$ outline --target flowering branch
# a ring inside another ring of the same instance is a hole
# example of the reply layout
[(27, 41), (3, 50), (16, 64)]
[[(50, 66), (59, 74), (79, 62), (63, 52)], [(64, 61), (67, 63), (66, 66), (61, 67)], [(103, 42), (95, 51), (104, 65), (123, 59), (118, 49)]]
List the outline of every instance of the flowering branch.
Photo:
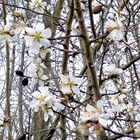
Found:
[(82, 10), (80, 6), (80, 2), (79, 0), (75, 0), (74, 2), (75, 8), (77, 14), (77, 18), (79, 23), (80, 30), (80, 34), (83, 36), (82, 40), (83, 38), (84, 47), (84, 51), (86, 62), (86, 63), (88, 70), (91, 80), (91, 84), (93, 89), (94, 89), (94, 92), (96, 101), (100, 99), (101, 97), (99, 89), (98, 80), (97, 82), (96, 72), (93, 65), (95, 64), (91, 64), (92, 62), (90, 49), (90, 45), (86, 29), (82, 13)]

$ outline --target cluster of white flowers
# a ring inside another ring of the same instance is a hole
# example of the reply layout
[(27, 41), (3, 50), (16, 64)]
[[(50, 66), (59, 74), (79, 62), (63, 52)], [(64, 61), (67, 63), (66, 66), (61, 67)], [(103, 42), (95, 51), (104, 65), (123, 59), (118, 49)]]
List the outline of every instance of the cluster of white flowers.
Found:
[(56, 99), (50, 92), (48, 87), (40, 86), (42, 87), (37, 88), (40, 90), (33, 92), (33, 99), (30, 103), (30, 107), (33, 109), (34, 109), (35, 112), (38, 112), (40, 108), (44, 113), (44, 120), (47, 121), (50, 114), (50, 116), (53, 116), (53, 113), (52, 108), (53, 110), (57, 109), (61, 110), (64, 109), (64, 104), (63, 106), (60, 102), (60, 100)]
[[(46, 78), (47, 80), (47, 75), (45, 75), (44, 70), (44, 69), (48, 68), (44, 65), (43, 60), (45, 59), (46, 53), (50, 51), (48, 48), (51, 44), (49, 40), (47, 39), (51, 37), (51, 31), (48, 27), (46, 30), (44, 24), (39, 22), (40, 23), (34, 24), (36, 23), (31, 24), (34, 26), (30, 27), (23, 21), (19, 21), (13, 26), (14, 28), (14, 33), (18, 38), (25, 39), (26, 44), (30, 47), (29, 53), (32, 58), (31, 57), (32, 62), (30, 66), (32, 80), (32, 84), (33, 86), (37, 84), (39, 87), (37, 91), (33, 92), (33, 99), (30, 103), (30, 107), (36, 112), (40, 110), (42, 110), (44, 113), (44, 120), (47, 121), (50, 114), (51, 117), (53, 114), (52, 108), (53, 109), (63, 109), (64, 107), (60, 102), (60, 100), (56, 99), (49, 91), (48, 87), (44, 87)], [(42, 12), (44, 11), (39, 11), (44, 8), (45, 4), (46, 3), (41, 1), (43, 0), (33, 0), (30, 2), (30, 6), (36, 11), (38, 12)], [(7, 25), (1, 28), (0, 29), (0, 35), (2, 35), (2, 39), (7, 39), (8, 41), (11, 36), (11, 30), (12, 26), (7, 26)]]
[[(33, 92), (33, 99), (30, 104), (30, 107), (34, 109), (35, 112), (39, 110), (41, 108), (44, 113), (44, 120), (47, 121), (48, 117), (48, 115), (52, 115), (52, 109), (63, 109), (64, 107), (60, 102), (59, 104), (59, 100), (55, 99), (55, 97), (50, 94), (48, 87), (44, 87), (46, 78), (47, 80), (47, 75), (45, 75), (44, 70), (44, 69), (48, 69), (47, 68), (43, 62), (47, 53), (50, 51), (49, 48), (51, 44), (49, 40), (47, 39), (51, 37), (51, 31), (49, 28), (45, 29), (45, 27), (43, 23), (39, 22), (38, 23), (34, 22), (29, 26), (29, 22), (25, 24), (24, 20), (17, 20), (17, 22), (16, 23), (3, 25), (3, 23), (1, 24), (0, 29), (0, 39), (4, 41), (12, 41), (13, 43), (17, 40), (13, 39), (14, 37), (21, 40), (22, 41), (24, 40), (26, 44), (30, 49), (29, 50), (29, 54), (31, 57), (32, 62), (30, 66), (31, 73), (32, 83), (33, 86), (37, 84), (39, 86), (38, 91)], [(34, 11), (43, 13), (47, 3), (41, 0), (31, 0), (30, 5), (30, 6)], [(10, 13), (11, 16), (16, 17), (24, 18), (24, 15), (19, 11), (13, 11), (15, 12)]]
[[(46, 75), (43, 75), (43, 73), (42, 69), (36, 69), (38, 70), (37, 73), (35, 68), (35, 75), (33, 77), (34, 80), (33, 84), (39, 83), (38, 84), (40, 85), (39, 90), (40, 91), (35, 91), (33, 94), (33, 99), (30, 104), (30, 107), (34, 109), (35, 113), (36, 112), (41, 108), (44, 113), (44, 120), (47, 121), (48, 119), (48, 115), (52, 116), (53, 114), (52, 108), (55, 109), (64, 109), (64, 105), (61, 104), (59, 99), (56, 99), (55, 96), (51, 95), (51, 93), (49, 91), (48, 87), (44, 87), (44, 82), (47, 77)], [(67, 95), (76, 93), (80, 93), (80, 91), (78, 87), (78, 85), (82, 84), (83, 80), (81, 78), (77, 78), (71, 75), (67, 75), (67, 76), (60, 74), (59, 73), (62, 82), (61, 87), (62, 92)]]
[(48, 46), (49, 48), (50, 44), (50, 41), (46, 38), (50, 38), (51, 36), (51, 30), (49, 29), (45, 29), (45, 28), (44, 24), (40, 23), (39, 23), (35, 26), (32, 27), (34, 28), (26, 27), (25, 30), (25, 37), (26, 43), (30, 45), (31, 47), (31, 53), (33, 54), (32, 59), (33, 59), (31, 67), (32, 79), (32, 84), (34, 85), (38, 84), (39, 86), (38, 91), (35, 91), (33, 94), (33, 99), (30, 103), (30, 107), (34, 109), (35, 112), (39, 111), (41, 109), (44, 113), (44, 120), (47, 121), (49, 116), (53, 116), (53, 113), (52, 108), (53, 110), (58, 109), (64, 109), (64, 107), (60, 102), (60, 100), (56, 99), (49, 91), (48, 87), (45, 87), (44, 85), (47, 78), (47, 75), (44, 74), (44, 69), (48, 69), (47, 68), (44, 64), (43, 61), (45, 58), (47, 52), (49, 52)]
[(25, 29), (25, 37), (24, 37), (28, 46), (28, 43), (31, 47), (30, 55), (31, 53), (33, 61), (31, 69), (32, 77), (33, 80), (32, 81), (33, 85), (37, 84), (41, 86), (45, 85), (44, 84), (44, 82), (47, 78), (46, 74), (45, 76), (44, 74), (44, 70), (42, 69), (46, 69), (48, 68), (44, 65), (43, 60), (45, 59), (46, 53), (50, 51), (48, 47), (50, 46), (50, 41), (46, 38), (50, 38), (51, 36), (51, 30), (49, 28), (47, 29), (46, 30), (44, 24), (40, 23), (37, 23), (35, 27), (34, 25), (33, 28), (27, 27)]
[[(26, 45), (30, 47), (29, 53), (32, 58), (32, 61), (30, 69), (31, 70), (32, 84), (33, 86), (37, 84), (39, 86), (37, 91), (33, 92), (33, 98), (31, 102), (30, 103), (30, 107), (36, 112), (40, 110), (42, 110), (44, 113), (44, 120), (47, 121), (50, 114), (51, 117), (53, 115), (53, 111), (51, 110), (60, 109), (64, 109), (64, 106), (59, 102), (61, 101), (57, 99), (50, 93), (49, 88), (44, 86), (45, 84), (45, 80), (47, 79), (47, 75), (45, 75), (44, 70), (45, 69), (47, 69), (48, 68), (44, 65), (43, 60), (45, 59), (46, 53), (50, 51), (48, 47), (51, 45), (50, 41), (47, 39), (51, 37), (51, 31), (49, 28), (45, 29), (45, 27), (43, 23), (39, 22), (35, 24), (34, 22), (29, 28), (28, 24), (23, 21), (18, 21), (14, 26), (14, 32), (17, 37), (25, 40)], [(43, 13), (47, 3), (41, 0), (31, 0), (30, 5), (31, 9), (37, 12), (42, 13)], [(9, 27), (6, 26), (6, 28), (2, 28), (1, 30), (1, 34), (5, 32), (5, 36), (2, 37), (8, 39), (9, 35), (11, 37), (9, 34)]]
[[(30, 50), (33, 58), (31, 71), (32, 69), (32, 84), (34, 85), (38, 84), (39, 86), (37, 91), (33, 92), (33, 98), (31, 102), (30, 103), (30, 107), (36, 112), (40, 111), (41, 109), (44, 113), (44, 120), (47, 121), (49, 116), (53, 116), (53, 110), (63, 110), (65, 106), (61, 104), (61, 103), (60, 99), (56, 99), (50, 92), (48, 87), (44, 86), (45, 81), (48, 77), (44, 73), (44, 69), (48, 68), (43, 64), (42, 60), (44, 60), (46, 55), (46, 53), (50, 51), (48, 48), (49, 48), (51, 44), (49, 40), (51, 36), (51, 31), (49, 28), (45, 29), (45, 27), (43, 23), (38, 23), (35, 25), (34, 23), (32, 27), (27, 26), (27, 25), (24, 21), (20, 21), (13, 27), (10, 25), (0, 26), (0, 39), (7, 40), (11, 39), (13, 35), (15, 35), (24, 39), (25, 39), (27, 46), (28, 44), (31, 48)], [(117, 113), (125, 111), (131, 116), (136, 113), (137, 113), (138, 107), (134, 107), (132, 103), (127, 103), (127, 105), (124, 101), (126, 98), (126, 94), (130, 91), (126, 88), (121, 88), (123, 89), (120, 89), (121, 94), (114, 95), (109, 101), (110, 101), (111, 109), (112, 112), (105, 112), (103, 101), (104, 100), (98, 100), (96, 104), (96, 106), (93, 106), (88, 104), (85, 109), (85, 111), (82, 118), (81, 119), (80, 124), (82, 124), (82, 129), (86, 129), (91, 127), (90, 123), (85, 123), (89, 121), (93, 122), (98, 121), (101, 125), (106, 126), (108, 125), (107, 119), (108, 121), (111, 114), (112, 115), (113, 113)], [(77, 78), (71, 75), (72, 74), (68, 75), (59, 74), (61, 81), (61, 90), (64, 95), (70, 95), (72, 96), (76, 94), (80, 94), (80, 91), (79, 86), (83, 83), (83, 79), (81, 78)], [(123, 33), (124, 27), (118, 16), (116, 14), (116, 18), (114, 21), (110, 19), (108, 21), (106, 27), (107, 31), (109, 31), (109, 35), (108, 37), (113, 40), (118, 41), (122, 40), (124, 35)], [(45, 2), (41, 0), (31, 0), (30, 5), (31, 8), (37, 12), (39, 12), (43, 13), (46, 6), (47, 6), (46, 2)], [(124, 71), (120, 68), (118, 68), (114, 65), (113, 64), (110, 71), (111, 75), (119, 75)], [(75, 20), (74, 24), (77, 28), (78, 25)], [(12, 14), (18, 14), (16, 12)], [(14, 30), (11, 29), (13, 28)]]
[(127, 93), (129, 92), (124, 92), (126, 93), (122, 93), (115, 95), (109, 100), (112, 107), (112, 111), (116, 113), (123, 112), (130, 115), (131, 116), (133, 116), (133, 114), (136, 114), (138, 110), (138, 106), (134, 106), (134, 104), (133, 104), (127, 100)]
[(39, 22), (39, 23), (33, 25), (33, 28), (29, 27), (28, 27), (26, 23), (22, 21), (21, 21), (17, 23), (13, 26), (10, 24), (9, 24), (2, 26), (1, 24), (0, 29), (0, 39), (7, 40), (14, 39), (11, 37), (15, 36), (19, 37), (24, 38), (27, 44), (31, 46), (31, 52), (35, 54), (40, 53), (40, 56), (44, 58), (44, 52), (45, 54), (48, 50), (48, 48), (51, 44), (49, 40), (47, 39), (51, 37), (51, 31), (48, 27), (46, 30), (44, 24)]

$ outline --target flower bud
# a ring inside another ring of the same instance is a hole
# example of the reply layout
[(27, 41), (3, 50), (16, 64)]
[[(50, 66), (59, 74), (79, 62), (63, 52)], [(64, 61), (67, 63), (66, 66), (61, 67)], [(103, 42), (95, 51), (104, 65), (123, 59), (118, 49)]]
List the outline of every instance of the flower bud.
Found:
[(101, 5), (99, 5), (95, 6), (92, 10), (93, 15), (94, 14), (98, 14), (103, 10)]

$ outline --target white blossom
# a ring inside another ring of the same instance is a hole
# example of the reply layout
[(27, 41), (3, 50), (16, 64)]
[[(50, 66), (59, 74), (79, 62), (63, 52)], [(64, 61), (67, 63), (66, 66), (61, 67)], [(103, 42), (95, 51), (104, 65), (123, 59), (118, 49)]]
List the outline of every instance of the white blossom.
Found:
[(80, 93), (79, 87), (78, 86), (82, 84), (83, 80), (81, 78), (77, 78), (71, 75), (65, 75), (59, 74), (60, 77), (62, 82), (61, 87), (61, 91), (65, 94), (67, 94), (78, 93), (76, 94)]
[(31, 0), (30, 4), (31, 8), (37, 12), (42, 13), (44, 13), (44, 10), (47, 5), (47, 3), (42, 0)]
[(138, 113), (139, 109), (139, 107), (135, 105), (135, 107), (133, 103), (129, 103), (128, 106), (127, 112), (129, 115), (133, 117), (134, 113), (136, 115)]
[(114, 21), (110, 19), (107, 21), (107, 23), (106, 27), (107, 31), (111, 32), (110, 33), (108, 37), (113, 40), (118, 41), (125, 39), (124, 38), (124, 32), (123, 34), (124, 27), (117, 14), (116, 17), (115, 21)]
[(42, 64), (42, 60), (38, 55), (34, 55), (33, 58), (32, 62), (33, 62), (32, 66), (34, 70), (35, 68), (35, 72), (36, 71), (41, 68), (42, 69), (46, 69), (47, 68), (44, 64), (43, 62)]
[(46, 74), (45, 76), (42, 69), (38, 69), (37, 71), (32, 74), (33, 82), (32, 80), (33, 85), (37, 84), (37, 83), (41, 86), (45, 85), (44, 84), (44, 82), (47, 78)]
[(32, 47), (32, 52), (37, 53), (38, 53), (41, 46), (48, 47), (50, 46), (50, 41), (46, 38), (50, 38), (51, 36), (51, 31), (48, 27), (46, 30), (44, 24), (39, 23), (33, 28), (28, 27), (27, 26), (26, 31), (27, 35), (26, 33), (25, 38), (26, 42), (30, 44)]
[(115, 95), (111, 98), (110, 102), (111, 100), (115, 105), (122, 104), (123, 103), (125, 98), (126, 98), (126, 95), (124, 94), (118, 94), (120, 95)]
[(113, 95), (115, 96), (111, 97), (110, 102), (112, 107), (112, 111), (115, 112), (120, 112), (124, 110), (125, 108), (126, 110), (126, 106), (124, 102), (124, 99), (126, 99), (126, 95), (124, 94), (121, 94), (117, 95)]
[(103, 102), (102, 100), (98, 100), (96, 104), (96, 107), (92, 106), (88, 104), (86, 107), (86, 111), (83, 117), (82, 116), (82, 121), (86, 122), (86, 121), (90, 120), (91, 121), (97, 121), (98, 120), (102, 125), (106, 125), (106, 119), (109, 117), (108, 114), (106, 114), (104, 113)]
[(49, 95), (48, 87), (39, 87), (39, 91), (37, 91), (33, 92), (32, 97), (33, 95), (33, 99), (30, 104), (30, 107), (35, 109), (35, 111), (38, 111), (39, 107), (41, 107), (41, 106), (46, 104), (48, 100), (49, 102), (52, 97)]

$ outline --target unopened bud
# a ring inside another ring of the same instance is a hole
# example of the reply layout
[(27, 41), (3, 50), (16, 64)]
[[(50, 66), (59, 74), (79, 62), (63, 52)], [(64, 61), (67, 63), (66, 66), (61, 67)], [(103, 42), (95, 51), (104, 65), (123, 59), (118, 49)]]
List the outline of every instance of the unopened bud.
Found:
[(95, 6), (92, 10), (93, 14), (98, 14), (103, 10), (101, 5), (99, 5)]

